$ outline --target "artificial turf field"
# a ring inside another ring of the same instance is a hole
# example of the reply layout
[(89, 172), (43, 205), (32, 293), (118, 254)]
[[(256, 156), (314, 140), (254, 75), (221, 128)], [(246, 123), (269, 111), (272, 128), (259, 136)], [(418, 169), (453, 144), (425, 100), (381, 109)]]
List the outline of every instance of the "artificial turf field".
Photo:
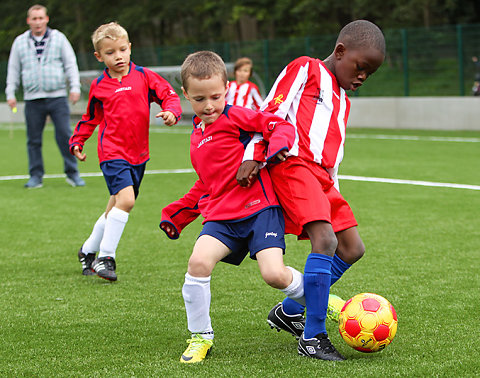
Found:
[[(248, 259), (239, 267), (219, 263), (213, 274), (211, 315), (216, 337), (211, 355), (201, 364), (193, 366), (178, 363), (188, 335), (181, 289), (189, 255), (202, 223), (198, 220), (188, 227), (177, 241), (170, 241), (158, 228), (162, 207), (183, 195), (195, 181), (188, 155), (189, 127), (166, 128), (153, 125), (151, 136), (151, 157), (138, 199), (117, 250), (117, 283), (110, 283), (99, 278), (82, 276), (76, 253), (106, 205), (108, 193), (98, 166), (95, 137), (86, 144), (87, 162), (79, 165), (88, 186), (73, 189), (61, 178), (62, 162), (49, 126), (44, 133), (44, 157), (47, 177), (41, 189), (24, 190), (27, 161), (24, 129), (3, 124), (0, 128), (0, 376), (231, 377), (329, 377), (442, 376), (467, 377), (480, 375), (479, 309), (480, 295), (480, 132), (458, 132), (348, 129), (344, 160), (341, 166), (341, 191), (352, 207), (359, 223), (358, 228), (366, 246), (366, 254), (332, 288), (332, 292), (346, 299), (360, 292), (373, 292), (388, 298), (397, 311), (399, 322), (397, 335), (391, 345), (377, 354), (364, 354), (353, 350), (340, 338), (335, 323), (328, 321), (327, 328), (333, 343), (348, 360), (335, 363), (311, 360), (297, 355), (295, 338), (271, 330), (265, 320), (271, 307), (283, 298), (281, 293), (263, 283), (255, 262)], [(285, 263), (302, 270), (309, 248), (309, 243), (288, 236)], [(434, 186), (428, 182), (466, 185), (462, 188), (451, 185)], [(391, 182), (368, 181), (364, 178), (395, 179)], [(401, 184), (394, 180), (413, 180)]]

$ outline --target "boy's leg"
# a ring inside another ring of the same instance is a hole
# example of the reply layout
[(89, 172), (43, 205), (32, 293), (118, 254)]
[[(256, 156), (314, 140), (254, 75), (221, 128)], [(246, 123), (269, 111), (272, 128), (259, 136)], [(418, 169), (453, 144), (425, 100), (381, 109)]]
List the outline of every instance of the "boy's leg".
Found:
[(106, 220), (106, 215), (104, 212), (97, 220), (89, 237), (84, 243), (78, 252), (78, 258), (82, 266), (82, 275), (91, 275), (95, 273), (91, 270), (91, 266), (96, 256), (96, 252), (98, 252), (100, 248), (100, 244), (103, 237)]
[(213, 339), (214, 335), (210, 315), (210, 307), (211, 299), (210, 284), (211, 274), (217, 262), (226, 256), (230, 251), (225, 245), (210, 235), (202, 235), (197, 240), (188, 264), (188, 271), (185, 276), (185, 281), (182, 290), (187, 317), (187, 321), (188, 329), (193, 336), (186, 341), (190, 344), (180, 358), (180, 362), (185, 363), (192, 363), (201, 362), (209, 352), (213, 344)]
[[(256, 257), (259, 265), (260, 271), (266, 283), (273, 287), (280, 289), (292, 302), (296, 303), (300, 302), (305, 304), (304, 289), (303, 274), (291, 267), (283, 265), (283, 251), (279, 248), (270, 248), (256, 253)], [(294, 314), (290, 316), (283, 311), (281, 303), (278, 303), (270, 312), (268, 316), (267, 321), (271, 327), (277, 329), (277, 331), (283, 330), (289, 332), (298, 339), (304, 331), (305, 319), (302, 314)]]
[(304, 278), (304, 286), (307, 314), (304, 333), (299, 341), (298, 350), (299, 354), (317, 359), (328, 360), (343, 360), (344, 358), (333, 346), (328, 338), (325, 325), (327, 310), (331, 276), (331, 268), (332, 258), (337, 246), (337, 241), (330, 223), (322, 221), (317, 221), (306, 224), (305, 227), (312, 245), (312, 252), (308, 257), (305, 265)]
[(92, 267), (99, 277), (112, 281), (116, 281), (117, 277), (115, 272), (116, 266), (115, 260), (117, 247), (123, 233), (126, 224), (128, 220), (129, 214), (135, 202), (135, 196), (133, 186), (129, 186), (120, 190), (115, 196), (114, 206), (108, 213), (106, 219), (104, 232), (102, 240), (100, 244), (100, 250), (97, 259), (92, 263)]

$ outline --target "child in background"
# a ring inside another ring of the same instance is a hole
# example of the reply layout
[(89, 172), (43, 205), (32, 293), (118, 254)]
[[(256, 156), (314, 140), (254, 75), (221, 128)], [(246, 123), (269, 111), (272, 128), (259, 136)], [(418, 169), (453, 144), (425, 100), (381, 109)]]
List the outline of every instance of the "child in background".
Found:
[(283, 264), (284, 238), (284, 221), (267, 170), (263, 169), (255, 182), (248, 189), (237, 185), (235, 175), (245, 153), (245, 148), (255, 132), (262, 132), (265, 139), (269, 141), (267, 160), (275, 159), (279, 151), (288, 151), (294, 138), (294, 129), (290, 123), (270, 113), (264, 113), (241, 107), (226, 105), (227, 75), (225, 64), (217, 54), (209, 51), (201, 51), (188, 56), (182, 65), (181, 74), (184, 95), (191, 104), (196, 115), (193, 119), (193, 131), (191, 135), (190, 153), (192, 164), (199, 178), (191, 190), (181, 199), (163, 208), (160, 228), (172, 239), (178, 238), (181, 230), (201, 213), (204, 218), (203, 228), (195, 244), (189, 261), (182, 292), (186, 308), (188, 328), (192, 335), (187, 341), (189, 345), (180, 358), (181, 363), (195, 363), (203, 361), (213, 344), (213, 330), (210, 317), (210, 282), (212, 272), (217, 262), (222, 261), (239, 266), (249, 250), (251, 258), (257, 260), (261, 274), (266, 283), (281, 290), (288, 297), (303, 303), (303, 279), (301, 273)]
[[(284, 212), (286, 225), (285, 231), (311, 241), (311, 251), (306, 262), (304, 272), (304, 285), (307, 315), (305, 320), (303, 316), (305, 307), (288, 298), (275, 306), (268, 315), (268, 323), (300, 337), (297, 351), (302, 355), (318, 359), (335, 360), (345, 359), (335, 349), (328, 338), (325, 323), (330, 286), (337, 281), (350, 266), (363, 256), (365, 248), (356, 228), (357, 223), (350, 207), (340, 193), (337, 175), (339, 165), (343, 158), (346, 126), (350, 108), (350, 102), (345, 91), (358, 89), (383, 63), (385, 55), (385, 41), (381, 30), (370, 21), (358, 20), (347, 24), (340, 32), (333, 53), (323, 61), (305, 56), (296, 59), (287, 65), (278, 77), (263, 105), (262, 110), (276, 114), (292, 123), (296, 130), (296, 139), (288, 153), (283, 153), (285, 161), (269, 168), (274, 188)], [(245, 186), (251, 185), (252, 177), (258, 170), (256, 162), (245, 162), (239, 170), (237, 177), (239, 184)], [(303, 334), (296, 332), (294, 325), (305, 321)]]
[(172, 126), (178, 121), (181, 115), (180, 99), (168, 82), (155, 73), (130, 61), (131, 47), (126, 29), (113, 22), (99, 26), (92, 36), (92, 40), (95, 50), (94, 54), (98, 61), (105, 63), (106, 67), (102, 75), (91, 83), (87, 110), (77, 125), (70, 140), (70, 150), (80, 161), (85, 161), (87, 155), (82, 152), (85, 141), (91, 136), (96, 127), (100, 125), (98, 136), (98, 154), (100, 165), (110, 193), (106, 210), (98, 219), (90, 236), (78, 251), (78, 258), (82, 265), (82, 273), (87, 276), (95, 272), (99, 277), (112, 281), (117, 281), (115, 256), (117, 247), (130, 213), (138, 195), (146, 164), (149, 159), (149, 142), (150, 102), (155, 101), (164, 109), (156, 115), (164, 120), (165, 125)]
[(256, 110), (258, 110), (263, 100), (256, 85), (249, 81), (252, 74), (253, 67), (253, 63), (251, 59), (244, 56), (236, 61), (234, 68), (235, 81), (229, 82), (228, 91), (226, 96), (226, 100), (228, 104), (241, 106)]

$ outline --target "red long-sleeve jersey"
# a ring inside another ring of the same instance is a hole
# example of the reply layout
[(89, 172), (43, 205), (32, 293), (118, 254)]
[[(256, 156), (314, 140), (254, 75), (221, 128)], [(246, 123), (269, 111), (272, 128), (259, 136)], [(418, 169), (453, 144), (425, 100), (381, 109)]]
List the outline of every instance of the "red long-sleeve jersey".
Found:
[(227, 105), (222, 115), (213, 123), (205, 126), (203, 131), (201, 121), (198, 117), (194, 117), (194, 126), (191, 138), (190, 152), (192, 164), (199, 177), (192, 189), (181, 199), (165, 207), (162, 211), (162, 222), (168, 222), (174, 225), (178, 233), (201, 213), (205, 221), (224, 221), (239, 220), (247, 218), (270, 206), (279, 206), (267, 170), (260, 170), (257, 180), (248, 188), (240, 187), (236, 180), (236, 174), (242, 160), (246, 146), (251, 139), (254, 132), (261, 132), (268, 142), (267, 159), (273, 159), (279, 151), (290, 149), (294, 138), (294, 128), (290, 123), (270, 113), (264, 113), (237, 106)]
[(98, 141), (98, 155), (100, 163), (106, 161), (120, 159), (125, 160), (133, 165), (141, 164), (149, 160), (149, 140), (150, 104), (154, 101), (160, 105), (164, 111), (171, 111), (179, 121), (182, 112), (179, 97), (168, 82), (160, 76), (149, 69), (136, 65), (131, 61), (129, 73), (120, 80), (110, 77), (107, 69), (91, 84), (88, 103), (86, 112), (76, 126), (70, 141), (70, 152), (76, 144), (82, 149), (85, 142), (92, 134), (95, 129), (99, 124)]

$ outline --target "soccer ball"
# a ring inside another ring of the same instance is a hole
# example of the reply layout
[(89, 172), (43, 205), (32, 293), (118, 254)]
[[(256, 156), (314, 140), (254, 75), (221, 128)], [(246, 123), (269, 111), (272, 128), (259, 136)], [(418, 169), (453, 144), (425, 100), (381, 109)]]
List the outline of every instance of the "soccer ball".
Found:
[(361, 293), (351, 298), (344, 304), (339, 317), (339, 331), (343, 339), (353, 348), (359, 351), (368, 353), (380, 351), (390, 344), (396, 333), (397, 329), (397, 316), (395, 310), (388, 300), (379, 295), (371, 293)]

